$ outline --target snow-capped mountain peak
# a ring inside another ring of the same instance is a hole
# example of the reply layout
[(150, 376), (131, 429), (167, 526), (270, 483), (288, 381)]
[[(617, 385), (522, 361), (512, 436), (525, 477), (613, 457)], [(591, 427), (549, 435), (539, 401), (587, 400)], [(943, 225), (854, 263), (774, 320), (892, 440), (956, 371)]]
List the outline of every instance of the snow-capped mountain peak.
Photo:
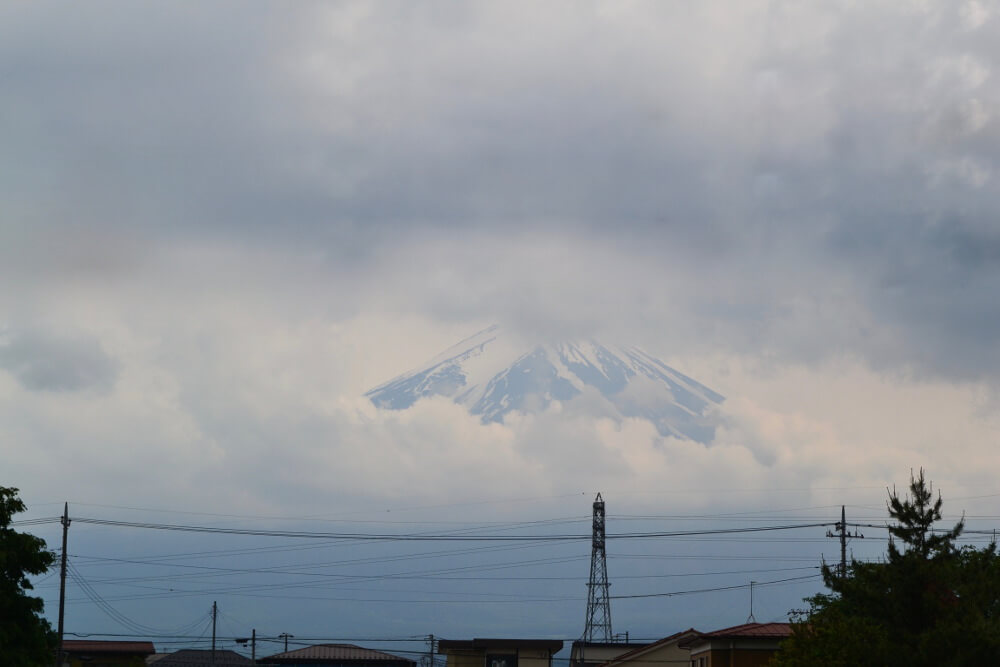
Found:
[(406, 409), (425, 396), (445, 396), (466, 407), (485, 422), (502, 422), (505, 416), (513, 411), (530, 412), (546, 409), (554, 401), (569, 402), (589, 390), (598, 394), (608, 403), (608, 412), (619, 416), (644, 418), (652, 422), (661, 434), (707, 442), (712, 439), (716, 426), (710, 409), (724, 400), (722, 396), (636, 347), (611, 346), (594, 341), (582, 341), (523, 345), (504, 336), (499, 326), (494, 325), (456, 344), (420, 368), (404, 374), (368, 391), (365, 395), (379, 408)]

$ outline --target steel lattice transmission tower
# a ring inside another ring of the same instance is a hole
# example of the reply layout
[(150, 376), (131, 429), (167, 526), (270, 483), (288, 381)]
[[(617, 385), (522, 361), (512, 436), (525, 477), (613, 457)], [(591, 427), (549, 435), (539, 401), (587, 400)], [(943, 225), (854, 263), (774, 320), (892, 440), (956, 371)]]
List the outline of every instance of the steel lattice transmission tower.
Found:
[(612, 642), (612, 634), (610, 604), (605, 545), (605, 504), (599, 492), (593, 505), (593, 522), (592, 555), (589, 581), (585, 631), (583, 635), (583, 642)]

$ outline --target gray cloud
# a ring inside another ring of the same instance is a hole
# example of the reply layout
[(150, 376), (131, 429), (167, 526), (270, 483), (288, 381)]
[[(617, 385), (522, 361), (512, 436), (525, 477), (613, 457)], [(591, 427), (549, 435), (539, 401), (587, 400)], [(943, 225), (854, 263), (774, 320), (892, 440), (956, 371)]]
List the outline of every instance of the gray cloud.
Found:
[[(0, 314), (17, 330), (0, 339), (0, 445), (6, 473), (35, 498), (151, 507), (275, 516), (353, 513), (383, 521), (384, 508), (473, 504), (445, 518), (484, 519), (479, 500), (498, 500), (498, 516), (521, 521), (495, 480), (517, 478), (521, 497), (608, 492), (618, 512), (881, 504), (884, 487), (924, 464), (947, 491), (978, 498), (982, 515), (994, 515), (999, 347), (1000, 96), (995, 2), (799, 3), (775, 1), (464, 2), (348, 1), (333, 3), (0, 4)], [(728, 396), (726, 425), (711, 448), (666, 439), (640, 420), (620, 425), (566, 408), (486, 426), (448, 401), (425, 401), (398, 413), (379, 412), (360, 394), (495, 320), (528, 337), (592, 336), (640, 345)], [(650, 607), (649, 633), (703, 621)], [(288, 628), (338, 616), (327, 607), (317, 613), (288, 612)], [(444, 627), (474, 635), (479, 611)], [(416, 614), (399, 614), (399, 634), (412, 634)], [(547, 516), (576, 516), (577, 500)]]
[[(36, 285), (40, 278), (110, 267), (141, 274), (175, 247), (222, 245), (289, 257), (322, 257), (330, 283), (359, 285), (351, 312), (373, 302), (451, 319), (523, 321), (525, 328), (550, 329), (592, 321), (593, 296), (627, 289), (615, 271), (630, 257), (645, 269), (631, 270), (633, 295), (616, 299), (615, 320), (690, 334), (689, 341), (809, 363), (845, 351), (876, 365), (962, 378), (982, 377), (1000, 367), (994, 344), (1000, 335), (991, 305), (998, 276), (989, 238), (1000, 203), (995, 185), (1000, 133), (995, 11), (981, 3), (863, 6), (836, 3), (806, 8), (784, 3), (708, 3), (682, 10), (657, 3), (602, 4), (390, 3), (300, 4), (280, 12), (172, 4), (150, 12), (111, 2), (108, 21), (43, 4), (4, 9), (1, 45), (5, 123), (3, 269), (9, 279)], [(576, 285), (570, 256), (541, 265), (529, 247), (557, 241), (588, 254), (588, 271)], [(439, 283), (425, 258), (407, 256), (442, 243), (453, 251), (434, 255), (451, 273), (451, 282)], [(99, 239), (53, 252), (51, 239)], [(160, 293), (162, 276), (146, 274), (152, 294)], [(388, 296), (403, 274), (405, 299)], [(313, 299), (345, 300), (312, 286)], [(669, 280), (670, 301), (655, 291)]]
[(119, 370), (118, 363), (104, 351), (98, 341), (92, 338), (55, 336), (38, 332), (20, 332), (0, 338), (0, 367), (11, 373), (24, 388), (34, 391), (69, 392), (88, 390), (107, 391), (114, 386)]

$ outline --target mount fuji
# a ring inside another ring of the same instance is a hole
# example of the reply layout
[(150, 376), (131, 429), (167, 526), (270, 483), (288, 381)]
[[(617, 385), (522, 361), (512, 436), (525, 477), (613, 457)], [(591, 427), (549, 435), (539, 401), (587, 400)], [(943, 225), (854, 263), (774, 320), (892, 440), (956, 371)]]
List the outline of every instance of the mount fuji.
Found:
[(592, 340), (549, 344), (525, 345), (503, 334), (499, 326), (494, 325), (458, 343), (419, 368), (399, 376), (365, 393), (378, 408), (399, 410), (408, 408), (422, 397), (445, 396), (464, 406), (485, 423), (502, 422), (505, 416), (515, 411), (530, 413), (543, 411), (555, 401), (566, 403), (590, 397), (587, 408), (620, 420), (624, 418), (642, 418), (652, 422), (660, 434), (706, 443), (712, 440), (717, 422), (712, 409), (723, 401), (724, 397), (636, 347), (605, 345)]

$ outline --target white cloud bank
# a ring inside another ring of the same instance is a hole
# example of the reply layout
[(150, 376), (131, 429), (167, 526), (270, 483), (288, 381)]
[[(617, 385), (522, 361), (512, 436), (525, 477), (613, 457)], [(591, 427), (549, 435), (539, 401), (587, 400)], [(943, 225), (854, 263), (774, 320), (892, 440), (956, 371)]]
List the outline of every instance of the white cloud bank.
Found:
[(217, 293), (213, 300), (187, 299), (167, 316), (162, 298), (151, 323), (141, 304), (124, 294), (93, 318), (49, 319), (51, 326), (96, 336), (121, 371), (108, 390), (44, 393), (23, 385), (13, 373), (0, 371), (0, 439), (7, 483), (19, 485), (30, 499), (123, 504), (122, 498), (141, 499), (142, 506), (283, 515), (322, 514), (329, 508), (365, 508), (483, 501), (518, 495), (539, 496), (600, 491), (634, 507), (715, 508), (773, 505), (776, 492), (817, 504), (879, 501), (886, 486), (905, 479), (909, 469), (923, 466), (953, 496), (994, 488), (993, 475), (999, 456), (991, 440), (1000, 425), (1000, 412), (989, 384), (961, 384), (880, 373), (846, 357), (815, 365), (773, 363), (765, 358), (728, 354), (671, 359), (667, 348), (650, 350), (729, 397), (718, 411), (722, 424), (710, 446), (659, 436), (651, 423), (630, 419), (620, 423), (589, 410), (586, 395), (534, 415), (512, 415), (504, 424), (485, 424), (444, 398), (424, 399), (405, 411), (378, 410), (360, 395), (364, 389), (414, 365), (455, 340), (454, 326), (411, 315), (365, 314), (335, 323), (316, 317), (313, 305), (291, 306), (281, 300), (226, 298)]

